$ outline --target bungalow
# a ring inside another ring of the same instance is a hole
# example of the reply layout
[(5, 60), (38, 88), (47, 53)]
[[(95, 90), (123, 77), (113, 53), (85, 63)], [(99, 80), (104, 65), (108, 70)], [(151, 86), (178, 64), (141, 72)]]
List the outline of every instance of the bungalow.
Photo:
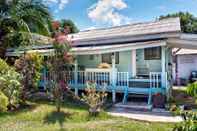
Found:
[[(123, 93), (122, 103), (126, 103), (129, 95), (132, 94), (140, 94), (145, 95), (149, 98), (147, 102), (150, 106), (152, 102), (152, 95), (156, 93), (163, 93), (167, 99), (170, 95), (170, 91), (172, 86), (172, 48), (190, 48), (197, 49), (197, 36), (191, 38), (190, 34), (185, 34), (181, 33), (180, 22), (179, 18), (168, 18), (170, 19), (158, 20), (151, 22), (139, 23), (107, 28), (90, 30), (82, 31), (78, 33), (69, 35), (74, 42), (73, 45), (73, 52), (77, 58), (74, 64), (74, 71), (69, 72), (72, 79), (68, 82), (75, 91), (76, 96), (79, 90), (83, 90), (87, 80), (95, 81), (99, 90), (105, 86), (107, 91), (112, 93), (113, 102), (116, 102), (116, 93)], [(34, 46), (33, 51), (42, 53), (46, 55), (53, 51), (51, 43), (47, 45)], [(18, 53), (11, 49), (8, 49), (6, 56), (14, 56)], [(107, 63), (111, 66), (108, 68), (101, 68), (101, 63)], [(46, 73), (45, 78), (48, 77)], [(44, 84), (47, 81), (43, 81)]]

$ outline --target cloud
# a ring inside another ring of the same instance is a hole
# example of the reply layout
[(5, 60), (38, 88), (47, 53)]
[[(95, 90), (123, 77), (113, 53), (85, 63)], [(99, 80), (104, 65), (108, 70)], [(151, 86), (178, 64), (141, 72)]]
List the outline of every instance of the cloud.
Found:
[(119, 13), (119, 11), (127, 8), (128, 7), (126, 3), (122, 0), (98, 0), (98, 2), (90, 7), (89, 9), (88, 7), (88, 16), (92, 21), (97, 22), (105, 23), (106, 24), (115, 26), (123, 24), (128, 24), (131, 19), (128, 17)]
[(69, 3), (69, 0), (60, 0), (59, 3), (59, 8), (60, 10), (64, 9), (65, 5)]
[(89, 27), (82, 30), (93, 30), (97, 28), (94, 26)]
[(163, 5), (159, 5), (161, 6), (157, 6), (156, 8), (161, 11), (166, 11), (167, 9), (167, 7)]
[(56, 12), (60, 10), (63, 10), (66, 5), (67, 4), (68, 4), (70, 0), (44, 0), (42, 1), (48, 4), (58, 4), (58, 10), (56, 10)]
[(43, 0), (43, 2), (47, 4), (58, 3), (58, 0)]

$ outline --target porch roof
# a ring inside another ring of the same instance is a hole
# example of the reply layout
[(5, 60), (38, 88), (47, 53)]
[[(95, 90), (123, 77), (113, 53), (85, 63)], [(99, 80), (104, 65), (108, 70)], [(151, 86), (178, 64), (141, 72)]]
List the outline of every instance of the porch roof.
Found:
[(190, 49), (197, 50), (197, 34), (191, 34), (181, 33), (179, 37), (175, 38), (169, 38), (167, 41), (167, 42), (170, 47), (177, 48), (181, 48)]
[(163, 46), (167, 44), (165, 43), (167, 42), (160, 40), (156, 41), (140, 42), (138, 42), (125, 44), (113, 45), (99, 46), (83, 47), (76, 47), (72, 49), (74, 50), (72, 50), (74, 54), (79, 55), (97, 54), (101, 54), (114, 52), (129, 51), (127, 50), (139, 49), (151, 47)]
[[(115, 52), (126, 51), (134, 49), (138, 49), (152, 47), (162, 46), (166, 45), (166, 42), (162, 40), (158, 40), (158, 41), (139, 42), (125, 44), (113, 45), (98, 46), (84, 47), (73, 47), (71, 52), (76, 55), (86, 55), (97, 54), (101, 54)], [(32, 48), (32, 50), (28, 50), (27, 52), (36, 52), (44, 55), (48, 55), (53, 54), (54, 50), (55, 49), (49, 49), (51, 48), (46, 49), (42, 48), (36, 49), (37, 48)], [(19, 56), (24, 53), (24, 50), (9, 50), (6, 52), (6, 56)]]

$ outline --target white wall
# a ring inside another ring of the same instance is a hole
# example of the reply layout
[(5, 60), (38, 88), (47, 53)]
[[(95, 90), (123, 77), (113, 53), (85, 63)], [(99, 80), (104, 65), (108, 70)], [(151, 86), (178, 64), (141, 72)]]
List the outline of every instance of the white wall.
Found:
[(197, 71), (197, 55), (178, 55), (177, 58), (178, 69), (177, 67), (178, 74), (178, 78), (181, 78), (188, 79), (190, 75), (191, 71)]
[[(136, 52), (137, 54), (136, 59), (137, 59), (136, 63), (137, 68), (148, 68), (150, 72), (161, 72), (161, 60), (144, 60), (144, 49), (137, 49)], [(124, 52), (119, 52), (119, 64), (116, 64), (118, 71), (123, 72), (130, 72), (130, 74), (132, 74), (132, 70), (131, 57), (131, 51), (122, 51)], [(98, 55), (94, 55), (94, 59), (92, 60), (89, 59), (89, 55), (79, 56), (78, 57), (78, 64), (81, 65), (85, 66), (87, 68), (95, 68), (100, 64), (102, 60), (101, 61), (101, 56), (99, 53)]]
[(161, 72), (161, 60), (145, 60), (144, 57), (144, 49), (138, 49), (137, 52), (137, 68), (148, 68), (150, 72)]
[[(130, 72), (131, 70), (131, 51), (125, 51), (123, 52), (119, 52), (119, 64), (116, 64), (116, 66), (118, 70), (118, 71), (123, 72)], [(87, 55), (78, 56), (78, 64), (81, 65), (85, 66), (87, 68), (97, 68), (100, 63), (102, 63), (102, 59), (101, 54), (96, 54), (98, 55), (94, 55), (94, 59), (92, 61), (89, 57), (91, 56)]]

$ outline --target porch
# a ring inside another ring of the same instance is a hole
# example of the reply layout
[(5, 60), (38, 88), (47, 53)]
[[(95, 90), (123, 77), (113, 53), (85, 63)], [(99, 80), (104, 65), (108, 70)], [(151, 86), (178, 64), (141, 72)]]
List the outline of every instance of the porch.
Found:
[[(143, 78), (135, 79), (130, 79), (129, 76), (129, 72), (116, 72), (113, 74), (114, 73), (107, 70), (109, 69), (102, 69), (102, 72), (101, 70), (89, 71), (62, 71), (61, 74), (65, 79), (69, 80), (68, 82), (70, 87), (75, 90), (75, 95), (78, 95), (78, 91), (80, 90), (84, 90), (86, 87), (86, 82), (88, 81), (92, 81), (96, 83), (96, 87), (98, 91), (100, 91), (104, 90), (107, 92), (111, 92), (112, 94), (112, 98), (113, 102), (116, 102), (116, 93), (123, 93), (122, 103), (126, 103), (129, 94), (146, 95), (148, 98), (147, 104), (151, 107), (152, 95), (156, 93), (161, 93), (165, 94), (166, 93), (166, 89), (162, 86), (161, 80), (162, 74), (161, 72), (150, 72), (149, 77), (150, 78), (142, 79)], [(54, 73), (51, 73), (47, 72), (45, 77), (45, 81), (43, 82), (46, 82), (52, 78), (53, 76), (54, 78)], [(113, 75), (115, 75), (115, 79), (113, 79)], [(139, 83), (140, 84), (142, 85), (140, 87)], [(167, 79), (168, 78), (164, 79), (167, 80)], [(168, 81), (164, 82), (167, 83), (167, 82)]]
[[(122, 46), (117, 52), (112, 45), (110, 50), (97, 49), (97, 53), (93, 52), (95, 47), (93, 47), (88, 51), (86, 47), (86, 52), (82, 54), (82, 51), (79, 51), (75, 54), (77, 59), (73, 65), (72, 71), (62, 71), (61, 74), (65, 79), (69, 80), (69, 84), (71, 88), (75, 90), (75, 94), (78, 95), (78, 90), (84, 90), (86, 86), (86, 81), (91, 81), (95, 82), (98, 91), (105, 90), (112, 93), (112, 98), (113, 102), (116, 102), (116, 93), (123, 93), (122, 103), (126, 103), (129, 95), (130, 94), (146, 95), (148, 98), (147, 104), (151, 106), (152, 95), (156, 93), (162, 93), (166, 96), (167, 88), (169, 87), (167, 78), (166, 61), (167, 54), (167, 50), (166, 46), (155, 46), (161, 49), (160, 53), (161, 58), (156, 60), (149, 60), (150, 66), (143, 67), (142, 60), (138, 60), (143, 53), (145, 48), (143, 47), (135, 49), (127, 48), (122, 51)], [(103, 62), (101, 56), (106, 54), (111, 54), (108, 62), (110, 66), (109, 68), (99, 68), (98, 65)], [(56, 73), (46, 73), (45, 77), (46, 81), (50, 79)], [(92, 55), (94, 55), (94, 60), (91, 59)], [(152, 45), (146, 48), (151, 49)], [(117, 57), (119, 58), (118, 63), (117, 61)], [(150, 42), (153, 44), (155, 42)], [(162, 44), (164, 42), (159, 42)], [(119, 53), (119, 56), (116, 54)]]

